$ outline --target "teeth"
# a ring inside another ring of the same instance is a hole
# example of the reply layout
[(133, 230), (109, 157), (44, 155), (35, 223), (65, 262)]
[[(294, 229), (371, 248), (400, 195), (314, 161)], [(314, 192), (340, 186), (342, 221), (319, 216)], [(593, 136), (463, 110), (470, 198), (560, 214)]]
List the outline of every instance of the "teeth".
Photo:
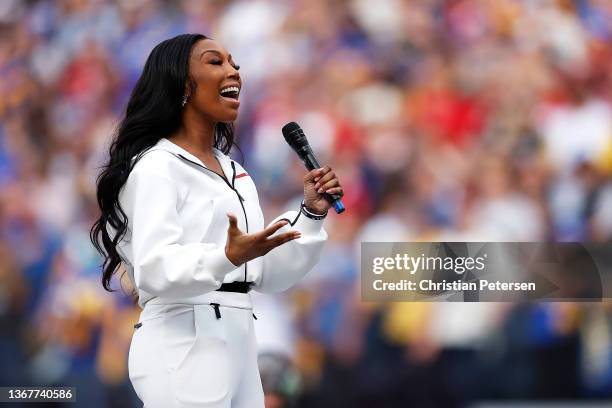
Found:
[(231, 86), (231, 87), (224, 88), (219, 92), (222, 94), (224, 94), (234, 92), (238, 93), (239, 92), (239, 88), (235, 86)]

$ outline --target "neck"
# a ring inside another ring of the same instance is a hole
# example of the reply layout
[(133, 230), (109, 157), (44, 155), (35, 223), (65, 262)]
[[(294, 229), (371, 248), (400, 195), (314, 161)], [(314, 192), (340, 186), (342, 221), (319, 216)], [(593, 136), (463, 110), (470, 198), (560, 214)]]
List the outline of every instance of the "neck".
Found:
[(191, 109), (187, 109), (183, 115), (183, 124), (179, 130), (171, 136), (172, 141), (184, 148), (196, 156), (213, 157), (214, 134), (216, 122), (208, 120), (197, 114)]

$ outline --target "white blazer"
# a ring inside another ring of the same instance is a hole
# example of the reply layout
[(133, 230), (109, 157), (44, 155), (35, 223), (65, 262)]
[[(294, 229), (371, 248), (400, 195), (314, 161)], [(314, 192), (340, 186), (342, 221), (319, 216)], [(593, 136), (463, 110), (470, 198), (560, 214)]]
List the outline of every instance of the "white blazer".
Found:
[[(236, 281), (250, 281), (255, 283), (254, 289), (261, 292), (274, 292), (286, 290), (300, 280), (317, 262), (327, 235), (323, 227), (323, 220), (314, 220), (306, 217), (299, 210), (286, 212), (273, 220), (270, 224), (284, 218), (291, 222), (276, 233), (297, 230), (301, 232), (301, 237), (279, 246), (265, 255), (237, 267), (227, 259), (225, 252), (229, 222), (226, 213), (237, 215), (239, 228), (244, 232), (253, 233), (264, 229), (264, 220), (254, 182), (242, 166), (217, 149), (213, 149), (227, 179), (207, 168), (200, 159), (166, 138), (162, 138), (156, 145), (148, 149), (135, 165), (119, 195), (119, 201), (128, 218), (128, 230), (116, 249), (126, 263), (128, 275), (139, 294), (139, 304), (142, 308), (148, 301), (155, 299), (154, 303), (208, 303), (221, 284)], [(108, 233), (114, 237), (114, 229), (107, 224)]]

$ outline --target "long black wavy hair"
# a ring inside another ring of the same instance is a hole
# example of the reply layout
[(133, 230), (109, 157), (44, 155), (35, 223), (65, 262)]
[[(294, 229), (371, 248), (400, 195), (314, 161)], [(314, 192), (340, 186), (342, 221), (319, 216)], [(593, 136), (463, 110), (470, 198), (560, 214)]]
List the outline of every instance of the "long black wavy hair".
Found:
[[(200, 34), (183, 34), (161, 42), (151, 51), (140, 77), (135, 85), (128, 102), (125, 116), (119, 124), (114, 134), (109, 150), (109, 158), (96, 180), (97, 186), (97, 200), (102, 213), (90, 230), (90, 241), (105, 260), (102, 264), (102, 285), (108, 292), (114, 292), (110, 286), (112, 277), (119, 267), (122, 261), (116, 247), (127, 231), (128, 219), (119, 202), (119, 194), (134, 165), (148, 148), (154, 146), (162, 137), (167, 137), (177, 131), (181, 125), (182, 98), (187, 84), (193, 93), (195, 85), (189, 78), (188, 68), (191, 49), (197, 41), (209, 38)], [(234, 128), (232, 123), (218, 122), (215, 129), (214, 146), (227, 155), (234, 144)], [(106, 228), (108, 223), (116, 232), (112, 239)], [(130, 160), (136, 156), (136, 160)]]

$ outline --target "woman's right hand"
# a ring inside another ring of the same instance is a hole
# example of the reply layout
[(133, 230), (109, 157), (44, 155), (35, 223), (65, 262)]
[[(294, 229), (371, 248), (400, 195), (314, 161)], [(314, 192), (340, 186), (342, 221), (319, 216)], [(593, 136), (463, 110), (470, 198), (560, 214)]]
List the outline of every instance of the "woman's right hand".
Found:
[(238, 227), (236, 215), (227, 214), (229, 220), (228, 237), (225, 249), (227, 258), (235, 265), (238, 266), (253, 259), (264, 255), (274, 248), (292, 240), (300, 238), (301, 234), (297, 231), (292, 231), (271, 237), (279, 229), (288, 224), (287, 220), (282, 220), (259, 232), (251, 234), (247, 234), (241, 231)]

